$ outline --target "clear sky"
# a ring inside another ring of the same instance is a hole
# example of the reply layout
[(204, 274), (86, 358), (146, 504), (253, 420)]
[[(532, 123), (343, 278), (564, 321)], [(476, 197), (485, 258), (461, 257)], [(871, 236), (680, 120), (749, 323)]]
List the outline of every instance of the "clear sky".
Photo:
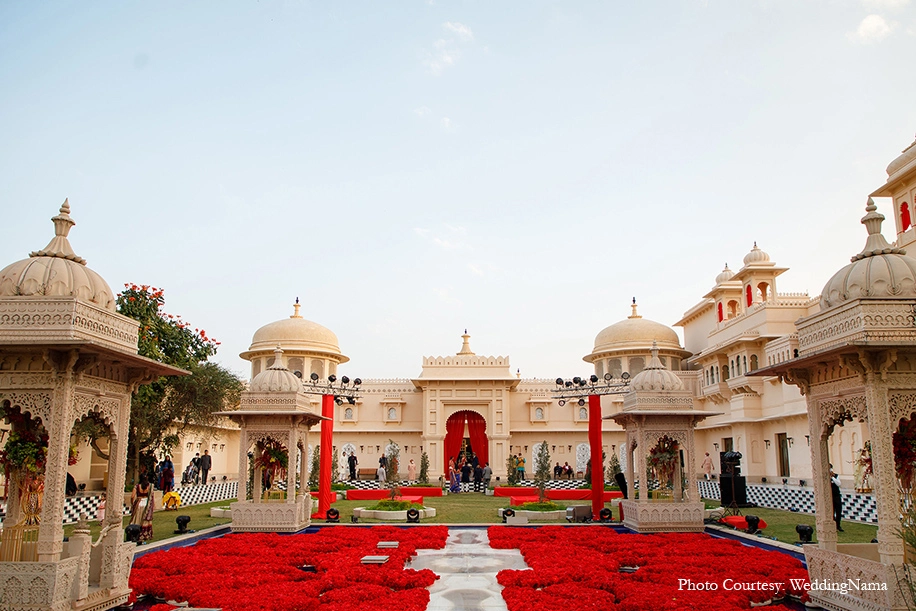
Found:
[[(790, 267), (778, 289), (818, 294), (830, 276), (862, 248), (866, 234), (859, 222), (868, 194), (886, 181), (885, 168), (916, 134), (916, 0), (692, 0), (657, 2), (444, 2), (148, 2), (27, 2), (0, 2), (0, 266), (45, 246), (54, 232), (49, 219), (68, 196), (77, 225), (69, 235), (75, 250), (119, 292), (126, 281), (164, 288), (168, 309), (223, 342), (217, 360), (247, 377), (248, 364), (237, 357), (258, 327), (289, 315), (298, 295), (304, 317), (334, 330), (350, 362), (340, 372), (364, 378), (417, 376), (424, 356), (454, 354), (466, 328), (477, 354), (507, 356), (525, 378), (590, 374), (583, 361), (599, 330), (626, 317), (634, 295), (643, 316), (670, 325), (703, 297), (726, 262), (736, 271), (755, 240), (778, 264)], [(878, 200), (886, 237), (894, 238), (889, 200)]]

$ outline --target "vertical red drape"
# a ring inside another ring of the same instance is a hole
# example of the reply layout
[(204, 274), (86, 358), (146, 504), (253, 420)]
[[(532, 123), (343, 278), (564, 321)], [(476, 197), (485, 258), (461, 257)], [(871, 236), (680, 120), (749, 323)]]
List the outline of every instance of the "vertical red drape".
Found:
[(453, 458), (457, 460), (457, 456), (461, 448), (461, 443), (463, 436), (465, 423), (465, 419), (460, 412), (451, 416), (446, 423), (445, 454), (443, 465), (443, 470), (447, 469), (449, 460)]
[(489, 462), (488, 453), (488, 444), (486, 434), (486, 421), (480, 414), (470, 411), (466, 411), (467, 421), (471, 446), (473, 450), (477, 455), (481, 466)]
[(603, 463), (602, 454), (602, 424), (601, 399), (599, 395), (588, 395), (589, 411), (588, 434), (591, 458), (591, 479), (593, 520), (598, 521), (600, 517), (600, 512), (604, 505), (603, 499), (604, 493)]
[[(321, 433), (319, 478), (318, 511), (312, 516), (323, 520), (332, 502), (331, 477), (333, 434), (334, 402), (334, 395), (322, 395), (322, 416), (326, 418), (321, 422)], [(299, 482), (302, 487), (308, 486), (306, 482)], [(305, 455), (302, 460), (306, 460)]]
[(747, 307), (751, 307), (753, 304), (753, 297), (752, 288), (749, 284), (746, 287), (746, 299)]
[(906, 231), (911, 225), (911, 218), (909, 208), (907, 203), (903, 202), (901, 206), (901, 223), (902, 231)]
[(477, 455), (481, 465), (489, 462), (488, 451), (488, 443), (486, 435), (486, 421), (479, 413), (467, 410), (462, 410), (452, 415), (446, 422), (445, 454), (444, 463), (447, 467), (449, 459), (456, 458), (461, 449), (461, 444), (464, 434), (464, 428), (467, 423), (471, 447)]

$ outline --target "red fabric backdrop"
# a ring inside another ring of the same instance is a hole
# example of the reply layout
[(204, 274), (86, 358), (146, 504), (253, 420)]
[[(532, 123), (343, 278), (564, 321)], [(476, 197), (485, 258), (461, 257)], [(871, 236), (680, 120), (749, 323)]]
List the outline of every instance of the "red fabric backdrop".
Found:
[(479, 413), (467, 410), (463, 410), (455, 413), (447, 420), (446, 427), (445, 452), (444, 464), (447, 468), (449, 459), (456, 458), (461, 449), (461, 442), (463, 438), (465, 424), (467, 424), (470, 441), (473, 450), (477, 455), (481, 465), (489, 462), (488, 455), (488, 443), (486, 433), (486, 421)]

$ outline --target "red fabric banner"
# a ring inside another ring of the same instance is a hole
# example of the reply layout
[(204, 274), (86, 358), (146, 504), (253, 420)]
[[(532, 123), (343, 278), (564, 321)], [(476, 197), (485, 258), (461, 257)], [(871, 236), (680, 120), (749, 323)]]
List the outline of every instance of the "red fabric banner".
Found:
[(466, 411), (470, 441), (473, 451), (477, 454), (480, 466), (482, 467), (489, 462), (488, 453), (488, 443), (486, 435), (486, 421), (479, 413), (471, 411)]
[[(320, 461), (319, 478), (318, 511), (312, 515), (313, 518), (324, 519), (327, 511), (330, 507), (332, 502), (331, 477), (333, 434), (334, 402), (334, 395), (322, 395), (322, 415), (325, 419), (321, 423)], [(307, 459), (304, 455), (303, 460)]]
[(604, 488), (602, 450), (602, 424), (601, 399), (599, 395), (588, 395), (589, 411), (588, 434), (591, 457), (591, 467), (592, 503), (593, 519), (597, 522), (600, 518), (599, 514), (603, 506), (603, 494)]

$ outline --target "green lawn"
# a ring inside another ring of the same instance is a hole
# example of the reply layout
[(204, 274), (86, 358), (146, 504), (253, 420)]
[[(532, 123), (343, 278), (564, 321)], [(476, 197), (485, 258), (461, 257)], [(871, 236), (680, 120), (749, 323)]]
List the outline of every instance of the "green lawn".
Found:
[[(479, 493), (464, 493), (437, 497), (426, 497), (425, 505), (437, 509), (436, 517), (421, 520), (427, 524), (501, 524), (497, 509), (508, 507), (508, 497), (487, 496)], [(154, 535), (153, 542), (174, 537), (176, 528), (175, 518), (179, 515), (187, 515), (191, 517), (189, 529), (198, 530), (231, 522), (225, 518), (211, 518), (209, 512), (211, 507), (227, 506), (234, 500), (225, 500), (182, 508), (177, 511), (157, 511), (154, 515), (153, 529)], [(742, 515), (756, 515), (767, 522), (763, 535), (787, 543), (794, 543), (799, 539), (794, 527), (799, 524), (807, 524), (815, 528), (814, 515), (763, 508), (749, 508), (741, 510)], [(876, 537), (877, 527), (861, 523), (845, 521), (843, 525), (845, 532), (838, 533), (838, 543), (854, 543), (869, 542)], [(340, 522), (350, 523), (354, 508), (370, 506), (374, 501), (342, 501), (334, 502), (333, 507), (340, 511)], [(558, 505), (565, 507), (573, 505), (590, 505), (584, 501), (565, 502), (557, 501)], [(565, 517), (554, 521), (532, 522), (536, 524), (567, 524)], [(99, 528), (98, 523), (91, 523), (93, 538), (98, 536)], [(716, 508), (719, 504), (717, 500), (705, 500), (707, 507)], [(379, 520), (361, 519), (359, 523), (387, 523)], [(75, 526), (65, 526), (65, 535), (69, 535)], [(614, 502), (614, 519), (618, 517)], [(126, 517), (123, 523), (129, 523)]]

